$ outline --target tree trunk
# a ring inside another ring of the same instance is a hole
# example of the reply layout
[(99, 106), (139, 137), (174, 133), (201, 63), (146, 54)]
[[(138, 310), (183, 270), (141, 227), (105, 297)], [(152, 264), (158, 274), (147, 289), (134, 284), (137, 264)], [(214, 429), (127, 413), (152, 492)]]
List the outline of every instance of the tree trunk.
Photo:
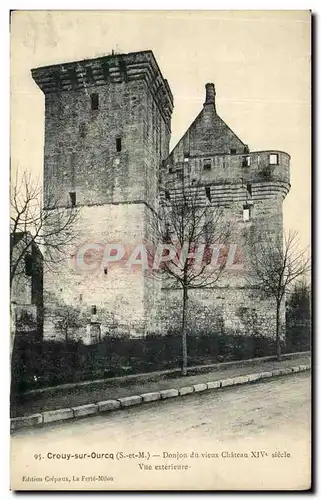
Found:
[(187, 374), (187, 341), (186, 320), (187, 310), (188, 296), (188, 292), (187, 288), (183, 288), (183, 301), (182, 322), (182, 328), (181, 332), (182, 340), (182, 376), (186, 376)]
[(16, 326), (15, 307), (13, 303), (11, 301), (10, 303), (10, 360), (12, 360), (12, 354), (13, 354), (15, 338)]
[(277, 360), (280, 361), (281, 361), (281, 351), (280, 332), (280, 305), (281, 304), (277, 303), (276, 314), (276, 352)]

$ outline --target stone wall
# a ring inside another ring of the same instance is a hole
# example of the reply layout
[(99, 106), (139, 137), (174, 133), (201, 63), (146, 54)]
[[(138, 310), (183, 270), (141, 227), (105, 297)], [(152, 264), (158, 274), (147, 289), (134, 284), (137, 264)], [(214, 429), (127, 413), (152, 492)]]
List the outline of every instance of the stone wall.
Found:
[[(259, 335), (271, 337), (275, 336), (276, 318), (276, 307), (273, 299), (260, 298), (257, 292), (254, 298), (255, 291), (244, 288), (232, 288), (219, 287), (209, 290), (203, 289), (189, 290), (188, 309), (188, 334), (193, 335), (203, 334), (208, 335), (212, 333), (229, 334)], [(162, 328), (158, 333), (179, 332), (181, 327), (182, 313), (182, 291), (163, 289), (159, 306), (159, 313), (162, 323)], [(285, 307), (283, 306), (281, 313), (281, 323), (285, 325)]]
[[(98, 318), (102, 324), (102, 330), (107, 329), (114, 320), (125, 333), (131, 333), (144, 328), (145, 322), (144, 289), (144, 273), (139, 267), (128, 270), (125, 266), (126, 260), (137, 244), (141, 243), (144, 230), (145, 204), (120, 204), (85, 207), (80, 209), (77, 231), (78, 236), (77, 241), (69, 256), (62, 262), (56, 265), (55, 272), (45, 272), (44, 279), (44, 287), (46, 291), (45, 300), (46, 305), (55, 302), (80, 307), (85, 311), (86, 315), (90, 317), (92, 306), (96, 305)], [(104, 260), (104, 253), (107, 244), (121, 244), (127, 250), (122, 261), (106, 264)], [(93, 249), (96, 244), (97, 250)]]
[[(76, 205), (85, 205), (126, 202), (141, 200), (154, 204), (157, 174), (154, 163), (160, 160), (155, 153), (161, 139), (153, 133), (153, 115), (160, 119), (155, 109), (156, 105), (148, 101), (145, 81), (138, 81), (90, 88), (90, 92), (83, 90), (71, 92), (54, 93), (46, 97), (45, 174), (45, 182), (48, 189), (54, 187), (61, 200), (62, 205), (70, 204), (69, 192), (76, 192)], [(99, 95), (99, 110), (91, 110), (91, 96), (94, 92)], [(119, 142), (118, 147), (122, 151), (117, 151), (117, 139)]]

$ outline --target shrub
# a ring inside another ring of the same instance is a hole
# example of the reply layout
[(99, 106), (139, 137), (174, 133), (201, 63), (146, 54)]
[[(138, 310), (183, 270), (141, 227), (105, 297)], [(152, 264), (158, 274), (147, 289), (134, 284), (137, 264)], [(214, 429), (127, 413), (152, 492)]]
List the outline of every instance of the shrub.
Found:
[[(65, 383), (104, 378), (176, 368), (181, 368), (181, 337), (173, 334), (168, 336), (152, 335), (142, 338), (107, 338), (98, 344), (86, 346), (73, 340), (62, 343), (54, 342), (37, 342), (31, 341), (26, 337), (17, 337), (12, 362), (12, 393), (18, 394), (34, 388), (59, 385)], [(228, 335), (221, 335), (216, 333), (211, 335), (192, 336), (188, 338), (188, 366), (235, 360), (239, 360), (275, 354), (275, 344), (273, 339), (258, 336)]]

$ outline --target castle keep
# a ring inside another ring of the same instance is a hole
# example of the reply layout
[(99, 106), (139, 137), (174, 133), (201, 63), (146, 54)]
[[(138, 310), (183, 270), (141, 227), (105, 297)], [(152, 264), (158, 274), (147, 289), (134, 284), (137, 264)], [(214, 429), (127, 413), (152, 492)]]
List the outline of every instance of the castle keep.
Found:
[[(105, 245), (116, 241), (131, 248), (136, 244), (155, 241), (151, 221), (164, 199), (176, 195), (181, 188), (182, 172), (188, 172), (191, 188), (196, 179), (202, 178), (201, 186), (197, 186), (199, 197), (212, 204), (224, 207), (226, 219), (235, 223), (235, 242), (241, 246), (245, 231), (254, 225), (276, 233), (283, 230), (282, 203), (289, 189), (289, 154), (279, 151), (252, 151), (228, 126), (217, 113), (216, 90), (212, 83), (206, 84), (205, 99), (202, 110), (173, 150), (169, 151), (173, 98), (168, 82), (163, 76), (151, 50), (127, 54), (115, 54), (99, 58), (32, 69), (33, 78), (45, 95), (44, 198), (44, 210), (51, 210), (49, 193), (54, 192), (62, 208), (79, 210), (74, 253), (85, 244)], [(76, 333), (84, 339), (92, 334), (88, 323), (100, 322), (102, 335), (109, 334), (112, 329), (119, 334), (143, 335), (149, 332), (164, 331), (180, 317), (173, 309), (173, 298), (179, 298), (180, 291), (166, 289), (161, 282), (143, 269), (130, 272), (123, 266), (103, 267), (95, 271), (78, 268), (73, 255), (57, 265), (56, 272), (44, 272), (45, 307), (44, 338), (60, 339), (55, 323), (55, 310), (64, 304), (83, 310), (86, 325)], [(243, 274), (235, 272), (219, 282), (214, 290), (193, 290), (193, 300), (208, 309), (219, 310), (226, 329), (239, 330), (247, 326), (240, 319), (239, 309), (252, 311), (251, 291), (246, 288)], [(273, 309), (266, 299), (257, 303), (255, 313), (263, 332), (268, 333), (268, 325), (273, 319)]]

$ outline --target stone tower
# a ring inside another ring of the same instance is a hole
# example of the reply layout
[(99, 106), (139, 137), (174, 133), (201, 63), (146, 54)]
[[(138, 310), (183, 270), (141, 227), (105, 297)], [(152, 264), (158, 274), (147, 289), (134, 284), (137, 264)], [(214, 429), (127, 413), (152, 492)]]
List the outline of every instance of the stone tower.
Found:
[(75, 259), (85, 244), (96, 244), (103, 251), (107, 244), (118, 243), (130, 249), (135, 245), (151, 238), (149, 222), (158, 200), (158, 169), (162, 161), (168, 156), (173, 105), (173, 99), (168, 83), (163, 77), (152, 52), (145, 51), (128, 54), (114, 54), (94, 59), (78, 61), (33, 69), (31, 75), (45, 95), (44, 198), (44, 208), (50, 210), (48, 192), (54, 193), (62, 208), (79, 210), (78, 235), (73, 254), (58, 266), (54, 273), (46, 272), (44, 276), (45, 302), (45, 319), (44, 338), (57, 337), (58, 333), (52, 326), (52, 309), (54, 305), (65, 304), (79, 307), (89, 315), (93, 312), (107, 329), (111, 318), (120, 331), (134, 335), (143, 333), (153, 317), (153, 301), (154, 281), (141, 270), (131, 273), (119, 264), (106, 268), (102, 265), (94, 270), (80, 269)]
[[(242, 251), (245, 247), (245, 235), (253, 228), (259, 228), (264, 236), (265, 232), (281, 235), (283, 230), (283, 201), (290, 188), (289, 168), (290, 164), (290, 157), (286, 152), (273, 150), (253, 151), (236, 135), (217, 113), (216, 92), (213, 82), (205, 85), (205, 100), (201, 111), (178, 143), (164, 162), (161, 170), (162, 186), (162, 199), (179, 196), (182, 185), (182, 178), (188, 178), (191, 186), (195, 183), (199, 191), (198, 197), (211, 204), (223, 207), (226, 219), (233, 222), (233, 231), (232, 240)], [(253, 305), (253, 290), (249, 290), (242, 269), (236, 269), (226, 274), (213, 290), (193, 290), (191, 294), (194, 300), (210, 308), (219, 308), (222, 313), (226, 331), (238, 332), (242, 331), (246, 332), (246, 322), (243, 317), (256, 317), (259, 332), (269, 334), (274, 320), (275, 309), (269, 300), (261, 301), (257, 299)], [(164, 289), (163, 296), (175, 295), (175, 292)], [(161, 304), (172, 303), (172, 300), (163, 300)], [(170, 319), (175, 322), (176, 314)]]

